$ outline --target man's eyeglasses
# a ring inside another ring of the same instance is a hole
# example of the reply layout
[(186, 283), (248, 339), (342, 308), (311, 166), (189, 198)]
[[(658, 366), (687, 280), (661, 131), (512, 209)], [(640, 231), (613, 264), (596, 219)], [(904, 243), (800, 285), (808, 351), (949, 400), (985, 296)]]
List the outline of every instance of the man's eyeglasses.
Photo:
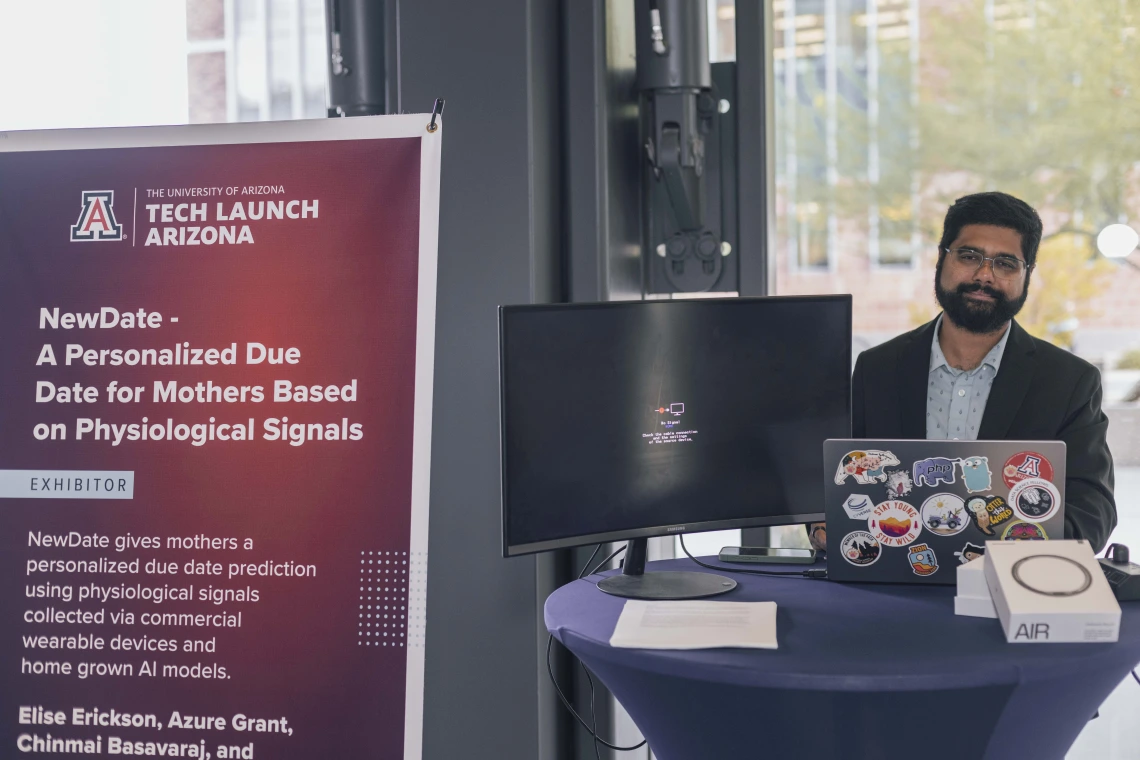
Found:
[(954, 249), (943, 249), (960, 268), (972, 272), (977, 272), (989, 260), (995, 277), (1001, 279), (1014, 279), (1026, 268), (1025, 262), (1009, 254), (1000, 254), (994, 257), (985, 256), (983, 252), (975, 249), (963, 247)]

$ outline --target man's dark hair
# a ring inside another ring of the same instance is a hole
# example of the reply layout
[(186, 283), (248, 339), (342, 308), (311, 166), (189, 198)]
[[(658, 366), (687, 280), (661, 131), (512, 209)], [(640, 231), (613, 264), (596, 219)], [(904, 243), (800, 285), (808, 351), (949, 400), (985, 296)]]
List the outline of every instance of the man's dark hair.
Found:
[(1042, 234), (1042, 222), (1036, 211), (1025, 202), (1008, 194), (994, 191), (972, 194), (959, 198), (949, 207), (945, 220), (939, 255), (939, 270), (947, 248), (958, 238), (963, 226), (978, 224), (1002, 227), (1018, 232), (1021, 236), (1022, 253), (1028, 267), (1034, 267)]

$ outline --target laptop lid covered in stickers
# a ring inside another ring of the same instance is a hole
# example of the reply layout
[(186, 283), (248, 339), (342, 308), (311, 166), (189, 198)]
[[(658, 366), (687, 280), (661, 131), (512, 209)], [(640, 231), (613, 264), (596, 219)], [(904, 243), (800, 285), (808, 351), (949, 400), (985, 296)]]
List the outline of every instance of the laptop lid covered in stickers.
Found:
[(1066, 452), (1064, 441), (843, 440), (829, 439), (823, 445), (828, 578), (839, 581), (938, 584), (956, 584), (956, 566), (984, 553), (986, 540), (1043, 540), (1063, 538)]

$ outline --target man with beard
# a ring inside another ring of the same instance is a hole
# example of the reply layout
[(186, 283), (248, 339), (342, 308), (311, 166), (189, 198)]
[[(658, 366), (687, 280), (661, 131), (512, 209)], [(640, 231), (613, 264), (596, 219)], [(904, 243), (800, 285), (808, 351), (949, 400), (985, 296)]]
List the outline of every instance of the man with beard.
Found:
[[(1106, 439), (1108, 421), (1101, 409), (1102, 390), (1099, 370), (1084, 360), (1030, 335), (1013, 318), (1025, 303), (1042, 233), (1042, 221), (1028, 204), (1003, 192), (985, 192), (959, 198), (947, 211), (935, 274), (935, 294), (943, 311), (934, 321), (860, 354), (852, 378), (852, 430), (853, 438), (971, 440), (1061, 440), (1067, 443), (1065, 538), (1085, 538), (1099, 553), (1116, 524), (1113, 465)], [(826, 544), (826, 527), (818, 523), (809, 526), (812, 545), (821, 550)]]

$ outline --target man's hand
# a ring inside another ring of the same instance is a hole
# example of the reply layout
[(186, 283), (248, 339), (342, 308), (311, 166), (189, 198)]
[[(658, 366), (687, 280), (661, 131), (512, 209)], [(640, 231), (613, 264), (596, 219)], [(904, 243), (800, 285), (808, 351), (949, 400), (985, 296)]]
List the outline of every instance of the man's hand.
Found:
[(826, 529), (826, 523), (822, 522), (810, 524), (808, 529), (809, 533), (809, 541), (813, 549), (817, 551), (825, 551), (827, 542)]

